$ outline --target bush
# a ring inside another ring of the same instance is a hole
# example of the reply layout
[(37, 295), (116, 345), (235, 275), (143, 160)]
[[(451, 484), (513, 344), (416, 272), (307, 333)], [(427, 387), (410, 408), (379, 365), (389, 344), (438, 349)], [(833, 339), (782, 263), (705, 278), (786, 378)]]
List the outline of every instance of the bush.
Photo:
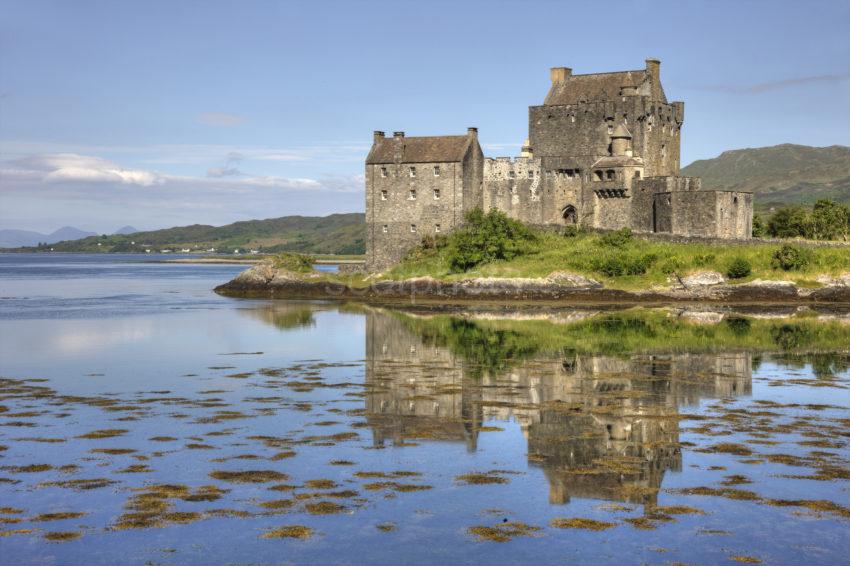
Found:
[(746, 259), (738, 257), (734, 259), (729, 266), (726, 273), (729, 279), (740, 279), (748, 276), (751, 274), (752, 270), (751, 264)]
[(801, 206), (789, 206), (778, 209), (769, 219), (767, 225), (767, 233), (773, 237), (785, 238), (802, 237), (806, 235), (807, 231), (807, 226), (809, 221), (806, 209)]
[(609, 277), (616, 277), (626, 275), (644, 275), (658, 258), (653, 253), (641, 256), (635, 257), (623, 256), (619, 255), (610, 257), (600, 261), (596, 266), (596, 270)]
[(600, 239), (600, 243), (605, 246), (619, 248), (621, 249), (627, 246), (632, 240), (632, 231), (628, 228), (622, 228), (622, 229), (604, 234)]
[(596, 269), (608, 277), (615, 277), (624, 275), (626, 271), (626, 266), (624, 261), (619, 256), (614, 256), (601, 261)]
[(492, 210), (485, 214), (479, 209), (474, 209), (465, 216), (465, 226), (451, 234), (448, 241), (450, 267), (453, 272), (463, 272), (479, 264), (497, 260), (509, 260), (526, 253), (532, 249), (530, 245), (536, 238), (529, 228), (520, 222), (509, 218), (500, 211)]
[(784, 245), (773, 253), (771, 264), (774, 269), (781, 269), (785, 271), (798, 270), (804, 269), (809, 263), (809, 253), (805, 250), (789, 245)]
[(563, 234), (564, 237), (569, 238), (577, 237), (579, 234), (579, 230), (578, 226), (572, 225), (568, 225), (564, 227)]
[(273, 261), (274, 268), (282, 269), (293, 272), (308, 272), (313, 270), (313, 266), (315, 259), (311, 256), (296, 253), (284, 252), (274, 256)]
[(660, 267), (661, 272), (667, 275), (673, 274), (683, 268), (683, 264), (678, 258), (674, 257), (670, 257), (663, 262)]

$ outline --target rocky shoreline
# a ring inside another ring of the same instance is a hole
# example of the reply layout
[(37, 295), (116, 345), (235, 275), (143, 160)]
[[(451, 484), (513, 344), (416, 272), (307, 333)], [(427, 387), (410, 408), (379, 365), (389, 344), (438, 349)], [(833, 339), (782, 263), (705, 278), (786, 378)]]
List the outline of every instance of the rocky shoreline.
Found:
[(415, 278), (398, 281), (376, 281), (366, 286), (354, 286), (323, 279), (320, 274), (299, 274), (277, 269), (265, 263), (250, 268), (229, 282), (215, 288), (215, 292), (225, 296), (251, 298), (352, 300), (375, 304), (390, 303), (431, 302), (446, 304), (460, 304), (472, 302), (505, 303), (552, 303), (590, 305), (624, 304), (659, 305), (699, 303), (736, 304), (850, 304), (850, 274), (834, 277), (820, 277), (817, 288), (801, 287), (789, 281), (759, 280), (730, 285), (718, 272), (704, 272), (681, 278), (669, 287), (634, 291), (606, 288), (599, 282), (580, 275), (557, 271), (544, 278), (472, 278), (449, 282), (441, 281), (428, 277)]

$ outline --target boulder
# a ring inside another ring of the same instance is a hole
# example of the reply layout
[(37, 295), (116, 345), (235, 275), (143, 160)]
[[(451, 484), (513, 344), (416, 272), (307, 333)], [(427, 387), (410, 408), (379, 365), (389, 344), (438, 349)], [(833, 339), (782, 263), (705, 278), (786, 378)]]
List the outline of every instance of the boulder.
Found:
[(725, 283), (726, 281), (725, 277), (720, 273), (715, 271), (703, 271), (688, 275), (682, 278), (682, 283), (687, 287), (711, 286)]

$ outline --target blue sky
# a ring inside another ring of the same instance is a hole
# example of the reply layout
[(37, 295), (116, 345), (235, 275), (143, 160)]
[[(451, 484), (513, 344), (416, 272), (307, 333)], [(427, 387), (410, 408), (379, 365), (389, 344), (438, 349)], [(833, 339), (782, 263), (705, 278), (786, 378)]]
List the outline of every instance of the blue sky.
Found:
[(790, 142), (820, 146), (849, 143), (850, 123), (850, 3), (846, 1), (579, 2), (365, 1), (90, 1), (0, 0), (0, 227), (49, 231), (66, 224), (108, 233), (127, 223), (145, 229), (196, 223), (222, 224), (242, 219), (363, 210), (362, 164), (375, 129), (422, 135), (462, 133), (477, 125), (486, 155), (515, 155), (527, 132), (527, 106), (541, 103), (549, 85), (548, 67), (569, 66), (579, 73), (643, 68), (647, 56), (662, 59), (661, 76), (669, 99), (686, 101), (682, 164), (733, 149)]

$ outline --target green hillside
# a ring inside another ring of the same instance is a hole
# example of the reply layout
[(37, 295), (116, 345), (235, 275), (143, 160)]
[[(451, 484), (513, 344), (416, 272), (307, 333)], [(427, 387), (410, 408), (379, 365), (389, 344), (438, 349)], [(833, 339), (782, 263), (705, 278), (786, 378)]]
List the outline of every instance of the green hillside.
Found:
[(733, 189), (751, 191), (756, 194), (755, 202), (758, 209), (788, 204), (812, 204), (819, 199), (828, 199), (850, 205), (850, 147), (845, 146), (813, 147), (790, 144), (782, 144), (777, 146), (726, 151), (716, 158), (696, 161), (681, 170), (683, 175), (701, 177), (704, 188)]
[(187, 249), (198, 251), (214, 248), (221, 253), (253, 249), (263, 252), (292, 251), (315, 254), (365, 254), (365, 216), (362, 212), (318, 217), (290, 216), (273, 219), (244, 221), (218, 227), (206, 225), (195, 225), (121, 235), (105, 235), (88, 237), (80, 240), (60, 242), (46, 247), (56, 251), (71, 252), (143, 252), (147, 249), (158, 251), (165, 249), (176, 251)]

